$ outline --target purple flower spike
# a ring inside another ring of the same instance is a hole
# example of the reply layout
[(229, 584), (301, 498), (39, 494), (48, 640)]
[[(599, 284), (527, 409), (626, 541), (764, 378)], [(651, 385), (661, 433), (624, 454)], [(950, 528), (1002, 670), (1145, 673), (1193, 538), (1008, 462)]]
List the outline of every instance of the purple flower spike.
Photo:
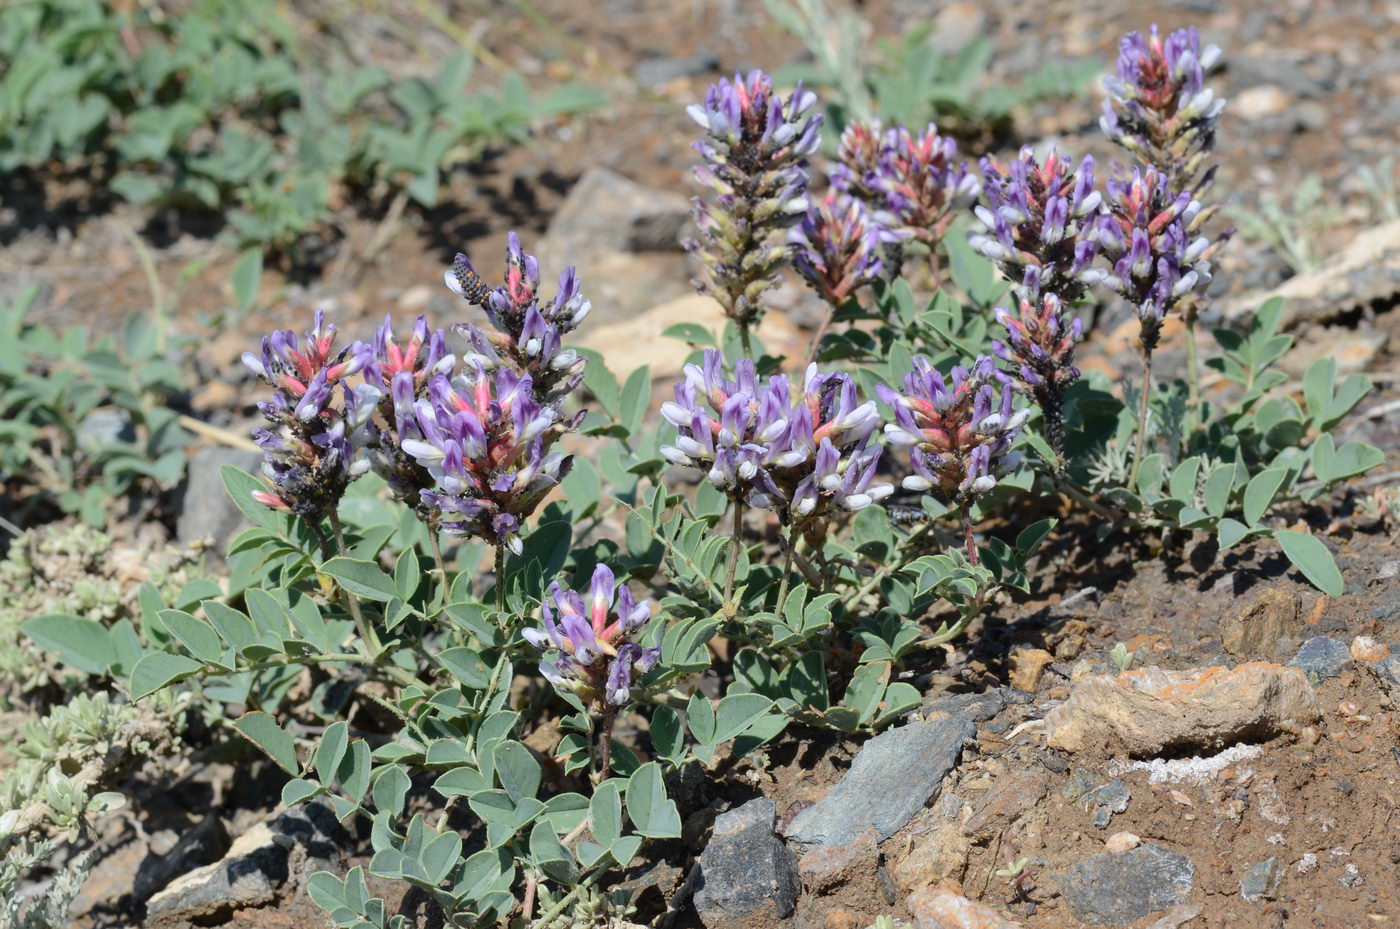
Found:
[(832, 190), (809, 210), (799, 226), (790, 231), (790, 240), (797, 249), (793, 260), (796, 270), (829, 305), (839, 307), (857, 291), (877, 278), (882, 266), (878, 248), (886, 234), (859, 199)]
[(1072, 302), (1103, 277), (1103, 270), (1091, 268), (1096, 246), (1092, 234), (1103, 208), (1101, 195), (1095, 188), (1093, 159), (1086, 156), (1077, 168), (1072, 168), (1068, 159), (1052, 149), (1042, 165), (1030, 147), (1023, 148), (1018, 159), (1004, 166), (990, 158), (982, 160), (984, 204), (973, 210), (981, 228), (969, 234), (969, 242), (979, 252), (996, 262), (1016, 290), (1018, 299), (1034, 301), (1042, 292), (1055, 294), (1066, 302)]
[(601, 564), (595, 570), (587, 599), (581, 594), (554, 583), (542, 607), (543, 627), (523, 630), (523, 637), (541, 651), (554, 653), (540, 663), (541, 672), (557, 687), (571, 690), (596, 713), (621, 708), (630, 701), (637, 676), (651, 670), (659, 655), (659, 648), (644, 648), (636, 641), (651, 618), (650, 606), (635, 601), (625, 582), (616, 583), (612, 570)]
[(539, 260), (524, 251), (517, 235), (513, 232), (508, 235), (505, 284), (489, 289), (464, 255), (459, 255), (444, 279), (450, 289), (484, 311), (495, 332), (466, 322), (452, 327), (471, 345), (464, 361), (490, 371), (504, 365), (530, 376), (536, 399), (542, 403), (558, 403), (582, 382), (585, 360), (577, 352), (564, 346), (562, 337), (582, 323), (591, 310), (591, 303), (581, 294), (576, 270), (570, 266), (560, 274), (554, 299), (541, 301)]
[(999, 476), (1017, 467), (1020, 455), (1010, 449), (1028, 416), (1028, 410), (1013, 411), (1010, 383), (996, 371), (991, 357), (979, 356), (971, 371), (959, 366), (945, 379), (925, 357), (917, 356), (901, 393), (881, 387), (881, 399), (895, 409), (895, 421), (884, 427), (890, 445), (910, 447), (913, 474), (903, 479), (904, 489), (932, 493), (945, 503), (966, 507), (995, 487)]
[(273, 429), (254, 429), (253, 438), (264, 452), (263, 473), (273, 484), (272, 492), (258, 491), (252, 495), (259, 502), (317, 522), (333, 512), (349, 483), (367, 471), (371, 463), (361, 452), (368, 445), (370, 417), (383, 391), (369, 383), (352, 389), (344, 379), (365, 369), (372, 359), (372, 348), (360, 342), (334, 353), (335, 325), (325, 325), (323, 312), (317, 310), (312, 329), (303, 335), (304, 349), (299, 349), (296, 333), (278, 330), (263, 339), (261, 354), (245, 353), (242, 362), (275, 390), (271, 400), (258, 405)]
[(1095, 233), (1099, 248), (1113, 268), (1103, 284), (1136, 306), (1142, 327), (1140, 339), (1148, 356), (1156, 348), (1164, 316), (1192, 292), (1202, 292), (1211, 280), (1211, 260), (1225, 238), (1212, 241), (1198, 232), (1209, 213), (1187, 193), (1174, 194), (1165, 175), (1151, 166), (1133, 173), (1131, 180), (1108, 182), (1108, 210)]
[(1167, 174), (1172, 190), (1198, 192), (1196, 179), (1214, 144), (1216, 125), (1226, 102), (1204, 86), (1204, 74), (1220, 59), (1220, 49), (1214, 45), (1201, 49), (1199, 34), (1195, 28), (1176, 30), (1163, 41), (1155, 24), (1146, 38), (1135, 30), (1121, 40), (1116, 75), (1104, 79), (1107, 95), (1099, 125), (1107, 137), (1131, 153)]
[(1077, 317), (1067, 318), (1061, 300), (1054, 294), (1047, 293), (1034, 302), (1020, 301), (1018, 314), (999, 306), (995, 311), (995, 319), (1007, 329), (1007, 339), (992, 342), (992, 350), (1001, 360), (1011, 365), (1016, 387), (1032, 398), (1043, 413), (1045, 435), (1058, 459), (1053, 466), (1062, 467), (1064, 434), (1063, 413), (1064, 391), (1080, 374), (1073, 361), (1075, 347), (1082, 338), (1082, 321)]
[(661, 415), (679, 430), (674, 444), (662, 447), (661, 454), (675, 464), (705, 471), (709, 480), (727, 494), (754, 507), (775, 510), (783, 524), (803, 523), (814, 529), (840, 511), (855, 512), (891, 494), (893, 485), (873, 480), (882, 448), (872, 439), (880, 420), (875, 402), (859, 402), (855, 382), (844, 374), (818, 374), (815, 364), (809, 367), (797, 394), (785, 375), (775, 375), (765, 383), (757, 382), (752, 361), (739, 361), (733, 381), (724, 378), (720, 352), (707, 350), (703, 366), (687, 365), (684, 380), (675, 387), (675, 400), (662, 405)]
[(799, 86), (786, 100), (778, 96), (768, 75), (756, 70), (746, 76), (720, 80), (709, 87), (704, 103), (689, 106), (688, 113), (706, 134), (695, 146), (703, 161), (693, 174), (710, 192), (709, 200), (695, 199), (693, 214), (700, 236), (685, 245), (705, 266), (704, 278), (695, 283), (700, 292), (714, 296), (729, 317), (746, 332), (762, 314), (761, 296), (774, 282), (777, 271), (791, 259), (786, 230), (799, 222), (808, 209), (806, 158), (818, 149), (821, 115), (814, 113), (815, 95)]

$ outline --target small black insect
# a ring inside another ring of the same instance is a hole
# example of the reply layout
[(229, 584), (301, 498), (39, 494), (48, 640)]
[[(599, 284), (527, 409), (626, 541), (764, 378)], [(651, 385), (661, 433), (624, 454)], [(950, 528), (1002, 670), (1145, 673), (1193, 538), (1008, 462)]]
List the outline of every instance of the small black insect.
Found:
[(452, 267), (452, 272), (461, 288), (460, 293), (469, 302), (484, 309), (492, 289), (482, 280), (472, 267), (465, 255), (458, 254), (454, 260)]

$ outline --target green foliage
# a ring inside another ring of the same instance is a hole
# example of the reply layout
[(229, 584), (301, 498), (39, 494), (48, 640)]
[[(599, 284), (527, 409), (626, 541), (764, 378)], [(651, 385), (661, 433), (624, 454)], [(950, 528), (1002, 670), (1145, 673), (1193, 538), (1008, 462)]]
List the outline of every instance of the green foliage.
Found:
[(302, 43), (290, 21), (273, 1), (196, 0), (173, 14), (139, 3), (131, 13), (98, 0), (36, 0), (0, 8), (0, 170), (111, 158), (117, 168), (110, 189), (127, 201), (154, 206), (225, 212), (235, 240), (244, 245), (287, 247), (327, 220), (334, 187), (382, 184), (427, 207), (436, 204), (443, 170), (473, 156), (493, 140), (522, 137), (536, 120), (599, 105), (597, 93), (571, 85), (534, 98), (517, 75), (507, 74), (498, 94), (467, 94), (474, 63), (464, 52), (447, 59), (434, 75), (395, 79), (381, 69), (324, 62)]
[(989, 37), (979, 34), (951, 55), (938, 50), (930, 41), (934, 27), (929, 23), (913, 23), (898, 42), (883, 41), (873, 50), (862, 39), (871, 31), (869, 25), (853, 12), (833, 16), (824, 0), (764, 0), (771, 17), (803, 42), (812, 58), (811, 64), (793, 65), (778, 72), (783, 81), (802, 80), (826, 99), (837, 130), (850, 122), (876, 119), (917, 128), (936, 121), (944, 133), (973, 137), (1005, 130), (1014, 111), (1047, 100), (1072, 97), (1083, 93), (1101, 67), (1094, 59), (1076, 62), (1048, 61), (1016, 83), (994, 82), (987, 75), (993, 48)]
[(185, 388), (179, 367), (170, 360), (166, 321), (158, 315), (134, 314), (116, 334), (94, 336), (87, 326), (72, 326), (59, 331), (27, 319), (39, 289), (30, 287), (10, 306), (0, 305), (0, 481), (22, 475), (36, 481), (58, 507), (100, 528), (115, 499), (140, 489), (169, 490), (183, 478), (189, 437), (166, 401)]

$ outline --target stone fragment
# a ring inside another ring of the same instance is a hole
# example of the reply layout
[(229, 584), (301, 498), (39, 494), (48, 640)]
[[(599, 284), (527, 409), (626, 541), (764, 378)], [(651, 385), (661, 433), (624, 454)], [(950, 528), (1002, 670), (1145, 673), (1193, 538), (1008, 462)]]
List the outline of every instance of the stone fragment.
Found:
[(1377, 226), (1358, 235), (1342, 250), (1319, 267), (1295, 276), (1272, 290), (1261, 294), (1248, 294), (1222, 303), (1222, 313), (1229, 320), (1243, 320), (1274, 296), (1284, 299), (1281, 327), (1288, 329), (1305, 322), (1325, 322), (1342, 317), (1359, 307), (1388, 303), (1395, 294), (1400, 292), (1400, 219)]
[(1048, 774), (1037, 766), (1026, 770), (1003, 775), (995, 780), (981, 805), (964, 825), (965, 834), (975, 839), (984, 839), (1009, 827), (1027, 810), (1033, 807), (1045, 794), (1048, 788)]
[(1243, 900), (1251, 903), (1274, 898), (1278, 883), (1282, 875), (1282, 865), (1278, 858), (1271, 857), (1251, 867), (1244, 878), (1240, 882), (1240, 890)]
[(756, 925), (761, 921), (788, 917), (793, 912), (800, 885), (795, 856), (774, 833), (776, 806), (771, 799), (759, 797), (716, 818), (711, 840), (699, 858), (699, 875), (694, 896), (696, 910), (707, 929), (734, 928)]
[(1149, 925), (1146, 929), (1176, 929), (1199, 916), (1203, 908), (1197, 904), (1179, 904), (1172, 907), (1161, 917)]
[(182, 545), (188, 546), (204, 540), (213, 540), (208, 554), (211, 559), (221, 562), (223, 552), (235, 535), (251, 524), (231, 499), (223, 484), (221, 469), (226, 464), (254, 474), (258, 474), (262, 461), (260, 452), (223, 447), (210, 447), (197, 450), (189, 461), (180, 514), (177, 521), (177, 538)]
[(1131, 799), (1130, 789), (1119, 779), (1115, 778), (1092, 791), (1088, 797), (1095, 805), (1095, 811), (1092, 820), (1094, 826), (1101, 829), (1107, 828), (1114, 814), (1125, 812)]
[(915, 722), (884, 732), (865, 743), (846, 774), (821, 800), (794, 818), (785, 835), (803, 846), (847, 844), (872, 826), (882, 841), (904, 826), (937, 791), (945, 774), (956, 764), (963, 745), (975, 735), (976, 725), (969, 719), (951, 718), (944, 720)]
[(899, 887), (906, 891), (918, 890), (948, 878), (960, 879), (965, 871), (971, 847), (971, 841), (956, 821), (944, 820), (934, 831), (915, 838), (912, 849), (893, 867), (893, 876)]
[(1095, 925), (1122, 925), (1135, 922), (1151, 914), (1186, 902), (1194, 882), (1194, 867), (1187, 857), (1150, 842), (1118, 855), (1106, 852), (1089, 857), (1073, 867), (1061, 880), (1061, 891), (1078, 920)]
[(1344, 670), (1354, 664), (1349, 647), (1343, 642), (1324, 636), (1314, 636), (1305, 641), (1294, 658), (1289, 662), (1289, 666), (1297, 668), (1303, 672), (1312, 683), (1316, 684), (1338, 675)]
[(1150, 667), (1118, 674), (1087, 676), (1076, 686), (1067, 701), (1051, 710), (1046, 717), (1048, 746), (1074, 752), (1098, 749), (1124, 752), (1133, 757), (1156, 757), (1165, 751), (1205, 747), (1216, 749), (1241, 741), (1261, 741), (1296, 731), (1319, 717), (1318, 702), (1302, 671), (1264, 662), (1251, 662), (1232, 669), (1219, 666), (1176, 671)]
[(1301, 624), (1301, 604), (1298, 597), (1275, 588), (1266, 588), (1258, 597), (1229, 612), (1220, 622), (1220, 632), (1225, 650), (1234, 656), (1249, 658), (1272, 658), (1275, 653), (1275, 644), (1280, 637), (1294, 634)]
[[(579, 334), (578, 346), (598, 351), (603, 356), (609, 368), (620, 380), (642, 365), (649, 365), (653, 381), (679, 377), (686, 361), (695, 350), (684, 341), (661, 334), (678, 323), (696, 324), (713, 333), (721, 333), (725, 320), (721, 307), (713, 298), (692, 293), (657, 305), (648, 304), (618, 321), (610, 323), (595, 321), (592, 315)], [(770, 353), (779, 354), (798, 352), (805, 344), (804, 339), (781, 313), (766, 313), (758, 328), (757, 335)]]
[(946, 882), (936, 887), (929, 887), (910, 895), (907, 902), (915, 929), (1021, 929), (1021, 924), (1003, 917), (993, 908), (965, 897), (960, 886), (953, 882)]
[(1252, 122), (1267, 116), (1282, 114), (1288, 110), (1293, 101), (1292, 95), (1276, 85), (1266, 84), (1249, 88), (1233, 96), (1231, 100), (1231, 110), (1241, 119)]
[(1366, 636), (1356, 636), (1349, 647), (1349, 652), (1353, 660), (1367, 664), (1378, 662), (1390, 656), (1390, 649), (1388, 644), (1376, 642), (1373, 638)]
[(827, 894), (847, 883), (875, 873), (879, 863), (878, 839), (873, 828), (861, 834), (854, 842), (845, 845), (819, 846), (808, 850), (799, 858), (799, 871), (804, 888), (811, 893)]
[(920, 711), (921, 718), (928, 721), (957, 717), (982, 722), (995, 716), (1007, 706), (1028, 703), (1032, 698), (1033, 694), (1011, 688), (991, 688), (981, 693), (973, 694), (945, 694), (925, 700)]
[(1137, 847), (1141, 842), (1140, 837), (1130, 832), (1120, 831), (1110, 836), (1105, 842), (1105, 850), (1112, 854), (1121, 854)]
[(1044, 649), (1016, 649), (1011, 655), (1010, 683), (1017, 689), (1034, 692), (1037, 688), (1045, 669), (1055, 661), (1055, 656)]

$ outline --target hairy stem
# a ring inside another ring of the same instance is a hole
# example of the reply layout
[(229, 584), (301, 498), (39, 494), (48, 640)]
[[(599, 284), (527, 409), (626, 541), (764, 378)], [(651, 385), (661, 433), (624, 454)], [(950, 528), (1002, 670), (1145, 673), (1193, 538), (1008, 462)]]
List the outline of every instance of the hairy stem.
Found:
[(734, 503), (733, 520), (731, 535), (730, 557), (728, 563), (724, 593), (724, 602), (726, 609), (732, 597), (735, 577), (740, 554), (743, 546), (742, 537), (742, 524), (744, 505), (741, 500), (736, 499)]
[(798, 527), (795, 522), (789, 529), (784, 562), (782, 570), (781, 579), (777, 600), (774, 608), (776, 613), (781, 611), (788, 590), (794, 555), (798, 540)]
[(959, 501), (962, 528), (968, 560), (971, 565), (976, 566), (980, 564), (979, 557), (975, 543), (970, 515), (970, 503), (964, 498)]
[(829, 309), (813, 336), (804, 361), (804, 368), (816, 360), (821, 343), (833, 322), (838, 309), (837, 304), (829, 304)]
[(600, 867), (582, 881), (574, 886), (569, 892), (547, 911), (542, 914), (540, 918), (534, 925), (534, 929), (547, 929), (572, 903), (575, 899), (599, 880), (609, 869), (605, 867)]
[(607, 779), (610, 769), (612, 732), (614, 726), (616, 711), (610, 707), (604, 713), (600, 724), (599, 767), (598, 784)]
[(1143, 358), (1144, 369), (1138, 413), (1138, 417), (1133, 460), (1129, 475), (1128, 484), (1130, 490), (1137, 487), (1137, 479), (1144, 454), (1148, 422), (1151, 385), (1151, 368), (1152, 356), (1150, 351), (1144, 351)]
[(1200, 404), (1198, 358), (1198, 350), (1195, 330), (1196, 314), (1194, 306), (1187, 306), (1182, 314), (1185, 327), (1186, 357), (1186, 371), (1188, 391), (1188, 406), (1185, 427), (1188, 436), (1194, 433), (1200, 420)]
[(446, 605), (450, 596), (449, 582), (446, 564), (442, 551), (437, 525), (428, 524), (428, 531), (431, 547), (437, 570), (440, 576), (441, 602)]
[(739, 324), (739, 330), (743, 356), (751, 359), (753, 356), (749, 323), (746, 321)]
[[(382, 652), (382, 644), (373, 628), (364, 617), (356, 597), (342, 586), (342, 591), (357, 631), (363, 641), (371, 656), (377, 657)], [(334, 508), (329, 511), (329, 521), (332, 528), (337, 554), (343, 557), (348, 555), (344, 539), (343, 529), (338, 513)]]
[(502, 546), (495, 546), (494, 572), (496, 608), (498, 612), (504, 613), (506, 609), (504, 578), (504, 573), (506, 558), (506, 549)]

